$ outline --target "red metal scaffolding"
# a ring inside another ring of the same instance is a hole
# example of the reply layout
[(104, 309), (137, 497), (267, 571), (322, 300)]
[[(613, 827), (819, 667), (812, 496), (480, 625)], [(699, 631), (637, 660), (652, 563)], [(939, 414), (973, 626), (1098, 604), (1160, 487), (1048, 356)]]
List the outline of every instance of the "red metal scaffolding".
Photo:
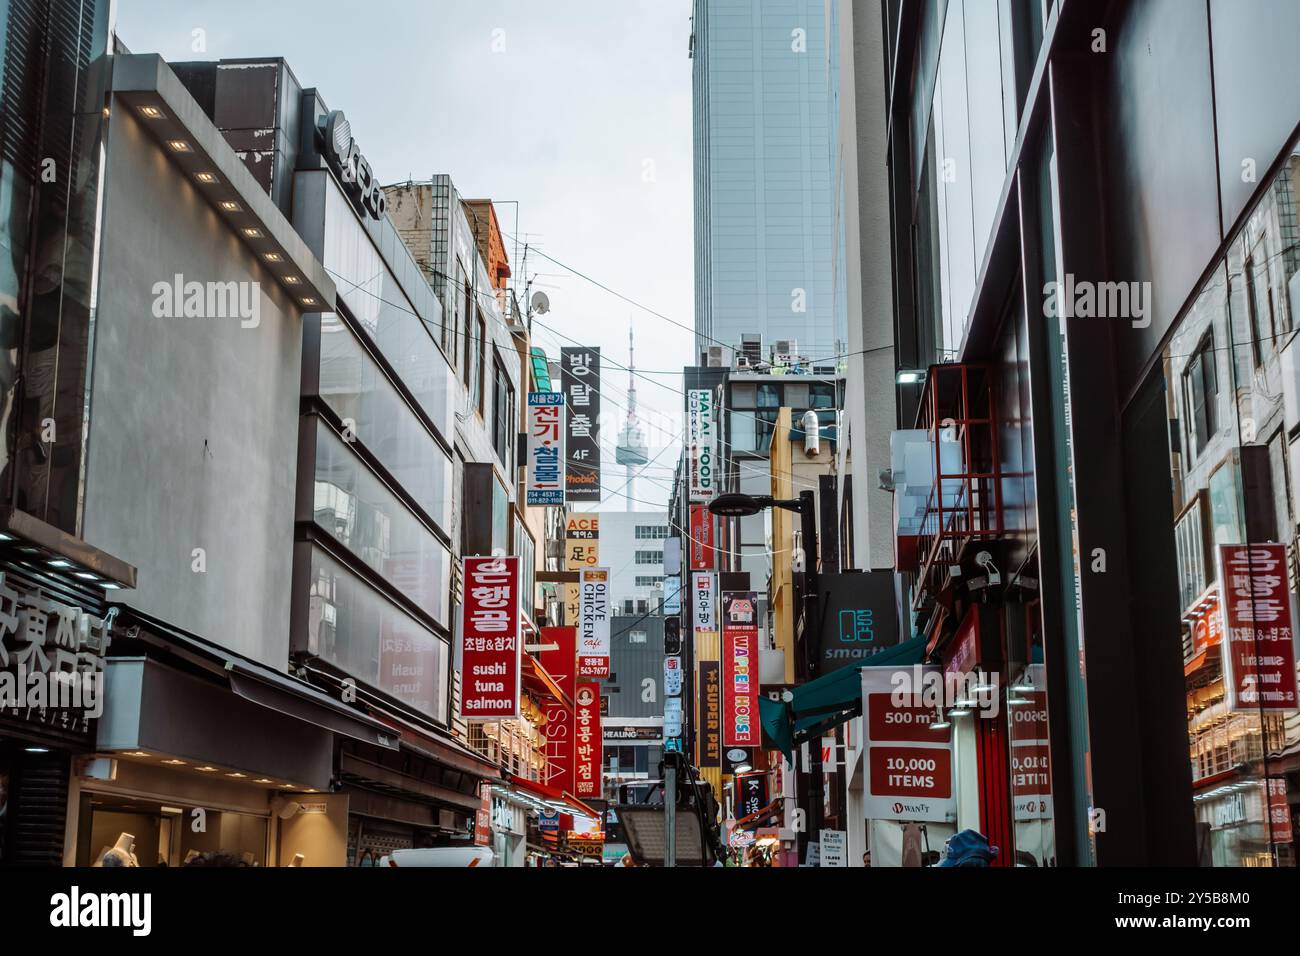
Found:
[(991, 364), (969, 363), (930, 366), (916, 426), (927, 431), (933, 454), (933, 481), (918, 536), (919, 574), (914, 606), (919, 608), (927, 597), (936, 598), (955, 580), (949, 569), (960, 564), (965, 549), (972, 541), (999, 537), (1004, 531), (996, 398), (996, 370)]

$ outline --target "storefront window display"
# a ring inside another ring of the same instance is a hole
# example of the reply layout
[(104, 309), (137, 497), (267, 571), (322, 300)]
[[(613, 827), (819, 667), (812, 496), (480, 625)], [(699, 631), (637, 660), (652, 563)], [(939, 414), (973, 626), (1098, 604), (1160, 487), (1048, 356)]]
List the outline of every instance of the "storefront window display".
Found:
[(1296, 615), (1296, 538), (1295, 439), (1300, 433), (1300, 378), (1297, 374), (1296, 310), (1300, 307), (1300, 238), (1296, 218), (1296, 189), (1300, 182), (1300, 150), (1292, 150), (1195, 296), (1162, 356), (1171, 434), (1171, 471), (1178, 565), (1189, 745), (1200, 863), (1219, 866), (1294, 866), (1294, 811), (1300, 787), (1300, 713), (1295, 709), (1296, 657), (1291, 625)]
[(169, 867), (203, 865), (264, 866), (267, 862), (269, 817), (133, 798), (121, 795), (93, 794), (82, 817), (77, 862), (78, 866), (110, 866)]

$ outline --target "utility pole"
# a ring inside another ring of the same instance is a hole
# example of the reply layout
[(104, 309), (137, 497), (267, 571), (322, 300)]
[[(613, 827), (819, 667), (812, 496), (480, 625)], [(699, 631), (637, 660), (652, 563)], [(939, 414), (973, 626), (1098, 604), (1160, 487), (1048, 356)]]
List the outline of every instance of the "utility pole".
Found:
[[(801, 534), (803, 541), (805, 570), (804, 593), (804, 636), (808, 676), (811, 681), (817, 677), (817, 648), (820, 634), (819, 581), (817, 567), (819, 552), (818, 544), (816, 498), (811, 490), (800, 491)], [(808, 831), (804, 846), (806, 860), (807, 844), (816, 835), (819, 840), (823, 822), (823, 768), (820, 736), (809, 742), (809, 767), (807, 788), (808, 802)]]
[(677, 778), (676, 754), (668, 751), (665, 755), (664, 767), (665, 831), (665, 867), (676, 867), (676, 824)]

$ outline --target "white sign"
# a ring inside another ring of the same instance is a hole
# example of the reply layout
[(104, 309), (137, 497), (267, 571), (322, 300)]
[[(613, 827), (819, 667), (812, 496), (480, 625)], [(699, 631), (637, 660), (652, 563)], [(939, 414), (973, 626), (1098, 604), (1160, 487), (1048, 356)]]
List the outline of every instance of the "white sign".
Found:
[(680, 656), (667, 656), (664, 661), (664, 694), (669, 697), (675, 697), (681, 694), (682, 686), (682, 662)]
[(937, 667), (885, 667), (861, 667), (863, 702), (862, 709), (866, 781), (864, 807), (867, 819), (906, 821), (954, 822), (956, 818), (953, 771), (952, 726), (945, 726), (941, 709), (924, 701), (922, 695), (926, 679), (932, 672), (942, 682), (942, 670)]
[(847, 836), (846, 831), (832, 830), (820, 830), (820, 855), (819, 862), (821, 867), (847, 867)]
[(579, 586), (580, 596), (578, 649), (578, 677), (590, 679), (603, 679), (609, 676), (610, 645), (609, 596), (609, 570), (604, 568), (581, 569)]
[(667, 615), (681, 615), (681, 578), (676, 576), (665, 576), (664, 581), (664, 592), (663, 613)]
[(709, 572), (694, 572), (692, 576), (692, 585), (691, 598), (693, 610), (693, 632), (697, 639), (702, 635), (716, 632), (718, 628), (716, 614), (717, 581), (716, 574)]
[(687, 442), (689, 477), (689, 501), (693, 503), (707, 503), (715, 497), (717, 490), (717, 439), (713, 392), (708, 389), (693, 389), (688, 392), (687, 419)]
[(563, 506), (565, 491), (565, 463), (564, 392), (529, 392), (528, 398), (527, 467), (526, 504), (532, 506)]
[(680, 697), (667, 697), (664, 702), (664, 725), (663, 732), (665, 738), (680, 737), (682, 732), (682, 701)]

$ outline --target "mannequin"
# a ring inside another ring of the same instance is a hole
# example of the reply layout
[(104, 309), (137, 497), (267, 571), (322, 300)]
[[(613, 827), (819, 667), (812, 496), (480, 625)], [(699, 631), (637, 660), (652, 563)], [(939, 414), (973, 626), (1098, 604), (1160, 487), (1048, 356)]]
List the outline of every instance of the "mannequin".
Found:
[(112, 847), (104, 848), (93, 867), (138, 867), (139, 865), (134, 853), (135, 846), (133, 834), (122, 832)]

